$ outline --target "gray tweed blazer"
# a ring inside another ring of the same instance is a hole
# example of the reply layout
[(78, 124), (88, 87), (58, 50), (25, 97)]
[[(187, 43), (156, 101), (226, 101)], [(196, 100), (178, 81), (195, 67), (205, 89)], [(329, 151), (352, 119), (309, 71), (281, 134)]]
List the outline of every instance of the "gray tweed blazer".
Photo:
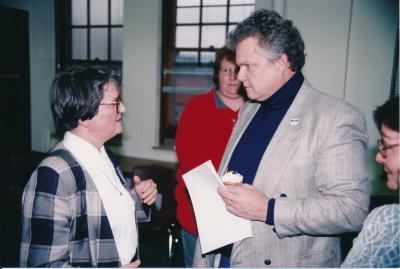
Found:
[[(366, 163), (366, 153), (368, 141), (365, 118), (359, 110), (338, 99), (331, 97), (316, 90), (305, 80), (300, 90), (279, 126), (260, 162), (253, 184), (267, 196), (276, 199), (274, 214), (274, 227), (258, 221), (252, 221), (253, 237), (234, 243), (231, 258), (231, 267), (338, 267), (341, 262), (341, 255), (339, 234), (361, 229), (361, 225), (368, 212), (369, 197), (368, 186), (368, 175)], [(226, 149), (219, 170), (220, 175), (225, 173), (234, 149), (260, 105), (248, 102), (241, 110), (238, 121)], [(219, 262), (219, 255), (209, 254), (202, 258), (198, 243), (194, 261), (194, 267), (210, 267), (217, 266)]]

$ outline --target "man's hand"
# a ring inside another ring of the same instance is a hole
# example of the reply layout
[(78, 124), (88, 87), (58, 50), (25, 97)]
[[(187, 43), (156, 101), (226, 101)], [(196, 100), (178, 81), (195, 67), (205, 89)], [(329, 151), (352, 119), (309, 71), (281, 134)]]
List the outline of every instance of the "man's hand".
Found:
[(233, 214), (246, 219), (251, 220), (256, 220), (265, 222), (267, 214), (267, 205), (269, 198), (254, 186), (246, 184), (241, 184), (239, 185), (226, 185), (224, 189), (224, 187), (219, 187), (218, 190), (219, 195), (221, 196), (225, 203), (227, 210)]
[(152, 179), (143, 180), (143, 182), (138, 176), (134, 176), (134, 187), (137, 194), (144, 204), (151, 205), (156, 201), (157, 193), (157, 186), (153, 181)]

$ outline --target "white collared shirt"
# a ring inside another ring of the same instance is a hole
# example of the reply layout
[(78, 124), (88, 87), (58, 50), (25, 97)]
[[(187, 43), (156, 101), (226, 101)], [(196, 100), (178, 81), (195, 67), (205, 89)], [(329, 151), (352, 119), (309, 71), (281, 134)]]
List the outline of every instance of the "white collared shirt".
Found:
[(135, 215), (135, 204), (130, 194), (121, 183), (117, 175), (114, 167), (103, 146), (101, 147), (100, 152), (92, 145), (88, 142), (70, 132), (65, 132), (63, 143), (66, 147), (76, 159), (81, 166), (85, 168), (93, 180), (98, 191), (110, 224), (122, 265), (128, 264), (134, 256), (136, 252), (138, 238), (137, 233)]

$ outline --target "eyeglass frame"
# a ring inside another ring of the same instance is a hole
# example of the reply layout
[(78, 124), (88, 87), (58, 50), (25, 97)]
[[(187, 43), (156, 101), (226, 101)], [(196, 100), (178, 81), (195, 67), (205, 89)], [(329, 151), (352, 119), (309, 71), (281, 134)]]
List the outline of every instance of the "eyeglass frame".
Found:
[(400, 143), (395, 144), (387, 145), (384, 144), (383, 139), (378, 139), (376, 143), (376, 145), (378, 149), (378, 151), (383, 155), (381, 156), (386, 157), (386, 152), (384, 152), (388, 149), (393, 148), (397, 146), (400, 146)]
[(219, 72), (221, 72), (223, 76), (228, 77), (232, 75), (238, 76), (237, 75), (239, 72), (239, 67), (234, 67), (236, 68), (225, 68), (219, 69)]
[(120, 112), (120, 105), (122, 101), (120, 99), (116, 99), (118, 100), (112, 102), (106, 103), (101, 103), (98, 105), (115, 105), (116, 107), (116, 111), (118, 115)]

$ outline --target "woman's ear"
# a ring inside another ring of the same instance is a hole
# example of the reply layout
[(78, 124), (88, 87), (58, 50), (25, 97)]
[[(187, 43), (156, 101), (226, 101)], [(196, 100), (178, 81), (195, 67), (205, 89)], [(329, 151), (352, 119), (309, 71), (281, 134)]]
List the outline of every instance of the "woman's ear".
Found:
[(78, 122), (78, 124), (79, 126), (88, 127), (88, 126), (90, 122), (90, 120), (83, 120), (79, 119)]

